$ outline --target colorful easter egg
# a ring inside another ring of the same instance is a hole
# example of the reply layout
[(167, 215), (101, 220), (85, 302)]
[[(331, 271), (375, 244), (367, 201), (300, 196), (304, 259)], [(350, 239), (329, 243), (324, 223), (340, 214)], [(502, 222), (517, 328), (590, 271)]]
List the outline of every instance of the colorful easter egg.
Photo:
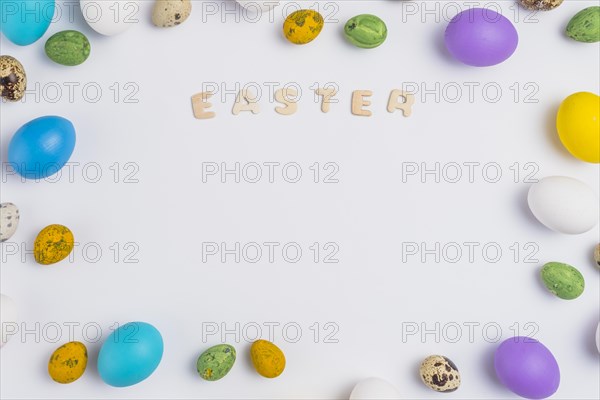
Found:
[(48, 372), (51, 378), (55, 381), (62, 384), (66, 384), (74, 382), (82, 376), (86, 370), (88, 359), (88, 355), (86, 346), (83, 343), (74, 341), (63, 345), (54, 351), (50, 358), (48, 365)]
[(130, 322), (116, 329), (104, 342), (99, 352), (97, 366), (101, 379), (109, 385), (116, 387), (125, 387), (134, 385), (150, 377), (161, 362), (164, 346), (161, 334), (154, 326), (143, 322)]
[(274, 378), (282, 374), (285, 368), (286, 360), (283, 352), (274, 344), (265, 340), (257, 340), (252, 344), (250, 352), (252, 362), (257, 372), (264, 377), (269, 378)]
[(202, 378), (208, 381), (215, 381), (221, 379), (229, 373), (235, 362), (236, 358), (236, 351), (233, 346), (226, 344), (221, 344), (212, 347), (203, 352), (199, 357), (197, 361), (197, 370)]
[(496, 65), (508, 59), (516, 50), (518, 43), (518, 34), (512, 23), (504, 16), (490, 9), (478, 8), (471, 8), (456, 15), (450, 22), (445, 32), (445, 43), (448, 50), (456, 59), (467, 65), (480, 67)]
[(314, 40), (320, 33), (324, 25), (324, 19), (317, 11), (304, 9), (296, 11), (290, 14), (284, 21), (283, 30), (285, 37), (292, 43), (301, 45), (302, 44), (306, 44)]
[(69, 256), (74, 247), (74, 236), (70, 229), (65, 226), (57, 224), (53, 224), (46, 227), (40, 231), (35, 240), (34, 245), (34, 255), (35, 259), (39, 264), (48, 265), (60, 262)]
[(593, 6), (582, 10), (572, 17), (566, 28), (566, 32), (567, 36), (577, 41), (587, 43), (594, 43), (600, 41), (600, 6)]
[(354, 17), (347, 21), (344, 28), (345, 36), (349, 42), (360, 48), (374, 48), (379, 46), (384, 42), (387, 37), (387, 27), (383, 20), (374, 15), (367, 14), (363, 14)]
[(518, 396), (529, 399), (542, 399), (552, 396), (558, 389), (560, 382), (560, 372), (558, 364), (552, 353), (545, 346), (535, 339), (524, 337), (517, 337), (504, 340), (497, 349), (494, 356), (494, 365), (497, 376), (501, 383)]
[(29, 45), (37, 41), (44, 35), (53, 19), (55, 11), (55, 0), (0, 0), (0, 12), (1, 18), (0, 25), (0, 29), (5, 36), (12, 42), (18, 45), (23, 46)]
[(544, 284), (549, 291), (561, 299), (570, 300), (577, 298), (583, 293), (585, 286), (584, 276), (575, 268), (568, 264), (556, 262), (545, 263), (541, 271), (541, 277)]
[(59, 64), (67, 66), (76, 66), (81, 64), (86, 61), (90, 54), (91, 46), (86, 36), (77, 31), (69, 30), (67, 31), (58, 32), (49, 38), (45, 45), (45, 52), (50, 59)]
[(578, 92), (567, 97), (561, 104), (558, 110), (556, 121), (556, 125), (560, 140), (567, 150), (575, 157), (583, 161), (591, 163), (600, 163), (600, 96), (593, 93), (585, 92)]
[(56, 116), (45, 116), (33, 120), (22, 126), (13, 136), (8, 147), (8, 161), (18, 174), (27, 179), (39, 180), (55, 174), (67, 163), (75, 147), (76, 137), (74, 126), (69, 120)]

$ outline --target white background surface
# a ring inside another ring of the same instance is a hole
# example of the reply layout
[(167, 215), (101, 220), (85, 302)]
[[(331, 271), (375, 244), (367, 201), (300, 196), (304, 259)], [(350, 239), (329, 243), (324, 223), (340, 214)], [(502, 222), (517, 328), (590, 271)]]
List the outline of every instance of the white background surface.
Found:
[[(539, 167), (533, 178), (555, 175), (574, 176), (599, 190), (599, 166), (577, 161), (562, 148), (554, 130), (555, 111), (563, 98), (576, 91), (599, 92), (599, 46), (573, 42), (561, 34), (571, 16), (594, 1), (568, 1), (555, 11), (534, 15), (535, 22), (522, 21), (530, 14), (509, 1), (499, 2), (520, 33), (520, 44), (512, 59), (498, 66), (479, 70), (456, 63), (443, 49), (443, 31), (459, 3), (424, 16), (424, 2), (414, 2), (418, 15), (410, 15), (407, 1), (342, 1), (317, 40), (306, 46), (292, 46), (281, 37), (282, 7), (276, 10), (273, 23), (266, 16), (256, 23), (202, 14), (202, 3), (197, 1), (191, 18), (177, 29), (161, 30), (150, 24), (151, 2), (143, 2), (138, 26), (119, 37), (102, 37), (89, 29), (78, 12), (73, 23), (64, 18), (51, 26), (43, 40), (22, 49), (1, 38), (1, 53), (16, 56), (26, 67), (30, 89), (56, 83), (63, 88), (62, 98), (52, 104), (52, 91), (38, 100), (29, 94), (24, 104), (2, 104), (1, 132), (2, 162), (12, 134), (24, 123), (41, 115), (56, 114), (69, 118), (78, 129), (72, 179), (66, 173), (55, 182), (26, 182), (2, 172), (2, 200), (18, 204), (22, 222), (12, 241), (22, 252), (9, 256), (4, 243), (0, 290), (17, 301), (23, 326), (41, 334), (14, 338), (1, 350), (1, 398), (347, 398), (354, 383), (375, 375), (395, 383), (405, 398), (438, 398), (418, 380), (418, 365), (429, 354), (444, 354), (457, 363), (464, 379), (460, 390), (444, 397), (467, 399), (516, 398), (496, 381), (492, 366), (498, 326), (504, 340), (529, 323), (538, 328), (535, 336), (554, 352), (563, 377), (556, 399), (590, 399), (599, 398), (599, 360), (593, 337), (599, 318), (599, 277), (591, 256), (600, 230), (574, 237), (551, 232), (534, 220), (526, 206), (525, 162)], [(45, 367), (52, 350), (70, 339), (65, 323), (78, 322), (74, 339), (83, 341), (82, 324), (99, 324), (105, 338), (114, 324), (137, 320), (151, 322), (163, 333), (165, 351), (162, 363), (150, 380), (123, 390), (104, 385), (94, 365), (101, 342), (87, 344), (91, 356), (87, 373), (77, 382), (63, 387), (50, 380)], [(206, 347), (222, 342), (219, 334), (202, 341), (203, 322), (245, 327), (268, 322), (277, 322), (274, 340), (284, 350), (289, 364), (280, 379), (266, 380), (251, 370), (248, 341), (230, 334), (225, 338), (238, 349), (238, 362), (226, 378), (216, 383), (202, 382), (195, 370), (195, 359)], [(230, 89), (252, 82), (297, 82), (304, 93), (295, 116), (276, 115), (269, 95), (262, 93), (260, 114), (231, 115), (234, 96), (212, 98), (215, 120), (194, 120), (189, 98), (202, 89), (202, 82), (222, 82)], [(304, 176), (297, 184), (286, 183), (279, 172), (274, 183), (221, 182), (217, 176), (202, 182), (202, 163), (295, 162), (302, 166)], [(300, 263), (288, 263), (276, 252), (276, 262), (220, 262), (216, 256), (202, 263), (201, 243), (298, 242), (304, 251)], [(79, 246), (71, 261), (43, 268), (26, 254), (41, 227), (57, 222), (72, 228)], [(465, 168), (459, 183), (402, 176), (403, 162), (426, 163), (499, 163), (503, 178), (488, 184), (478, 167), (471, 184)], [(90, 59), (78, 68), (55, 65), (44, 56), (43, 44), (50, 35), (64, 29), (78, 29), (87, 34), (93, 46)], [(584, 295), (569, 303), (548, 293), (537, 278), (542, 264), (558, 260), (577, 266), (587, 279)], [(418, 96), (411, 118), (384, 110), (391, 90), (407, 82), (420, 82), (430, 88), (455, 82), (464, 89), (458, 102)], [(384, 46), (366, 52), (343, 41), (343, 22), (359, 13), (373, 13), (385, 18), (390, 33)], [(424, 244), (479, 242), (472, 263), (466, 252), (458, 263), (410, 255), (403, 263), (402, 242)], [(339, 102), (323, 115), (310, 92), (315, 82), (339, 84)], [(372, 118), (354, 117), (349, 110), (352, 90), (373, 90)], [(314, 263), (309, 247), (313, 242), (339, 244), (338, 264)], [(310, 164), (337, 163), (339, 183), (313, 183)], [(323, 343), (323, 328), (317, 344), (310, 328), (315, 323), (336, 323), (338, 343)], [(113, 83), (138, 85), (137, 104), (127, 104), (109, 89)], [(433, 334), (403, 338), (403, 326), (413, 323), (442, 334), (438, 341)], [(496, 264), (485, 260), (480, 250), (485, 243), (496, 243), (504, 253)], [(96, 104), (84, 100), (80, 87), (96, 82), (104, 92)], [(289, 322), (302, 327), (302, 337), (296, 344), (285, 338), (279, 328)], [(494, 81), (504, 91), (496, 104), (485, 100), (481, 88)], [(99, 262), (87, 262), (81, 249), (85, 245), (103, 249)], [(137, 183), (124, 183), (124, 163), (138, 165)], [(93, 169), (83, 175), (81, 166), (97, 162), (103, 175), (98, 183), (91, 183)], [(137, 264), (123, 262), (128, 241), (138, 245)], [(539, 247), (533, 262), (524, 262), (526, 242)], [(526, 83), (535, 85), (537, 103), (525, 103)], [(63, 326), (58, 343), (51, 343), (53, 322)], [(71, 104), (65, 82), (79, 82)], [(465, 81), (479, 84), (470, 103)], [(122, 248), (115, 264), (110, 247), (115, 241)], [(117, 162), (122, 166), (117, 184), (110, 166)], [(462, 326), (462, 336), (453, 342), (453, 323)], [(522, 172), (515, 183), (513, 163), (520, 163)], [(511, 247), (516, 241), (521, 250), (516, 263)], [(516, 101), (510, 87), (516, 83), (522, 90)], [(476, 323), (471, 340), (466, 323)]]

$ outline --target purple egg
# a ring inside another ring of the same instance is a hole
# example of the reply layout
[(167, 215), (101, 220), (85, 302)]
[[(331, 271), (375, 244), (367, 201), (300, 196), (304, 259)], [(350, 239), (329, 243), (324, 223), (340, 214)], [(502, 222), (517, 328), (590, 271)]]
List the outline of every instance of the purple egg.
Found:
[(515, 52), (518, 42), (518, 35), (514, 26), (507, 18), (492, 10), (480, 8), (472, 8), (457, 14), (450, 22), (445, 32), (445, 41), (448, 51), (457, 59), (465, 64), (479, 67), (496, 65), (508, 59)]
[(501, 383), (517, 395), (529, 399), (543, 399), (552, 395), (557, 391), (560, 381), (560, 374), (559, 367), (553, 355), (545, 346), (535, 339), (524, 337), (516, 337), (506, 340), (499, 346), (495, 353), (494, 362), (496, 373)]

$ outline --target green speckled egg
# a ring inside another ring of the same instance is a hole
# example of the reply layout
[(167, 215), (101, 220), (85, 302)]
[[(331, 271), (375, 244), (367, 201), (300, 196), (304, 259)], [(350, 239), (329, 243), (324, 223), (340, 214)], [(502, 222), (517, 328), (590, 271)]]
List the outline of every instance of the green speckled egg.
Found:
[(579, 42), (592, 43), (600, 41), (600, 6), (593, 6), (582, 10), (571, 19), (567, 26), (566, 31), (567, 36)]
[(595, 249), (594, 252), (594, 260), (596, 264), (597, 267), (600, 268), (600, 244), (598, 244)]
[(374, 15), (367, 14), (363, 14), (351, 18), (345, 25), (344, 29), (346, 38), (353, 44), (361, 48), (375, 48), (382, 44), (387, 39), (387, 27), (383, 20)]
[(45, 45), (45, 52), (50, 59), (59, 64), (67, 66), (76, 66), (81, 64), (86, 61), (90, 54), (91, 47), (87, 37), (78, 31), (69, 30), (67, 31), (58, 32), (49, 38)]
[(580, 272), (575, 268), (567, 264), (556, 262), (551, 262), (544, 265), (541, 271), (541, 277), (547, 289), (561, 299), (570, 300), (577, 298), (583, 293), (585, 285), (584, 278)]
[(235, 362), (236, 358), (236, 351), (233, 346), (226, 344), (220, 344), (212, 347), (203, 352), (197, 360), (197, 370), (202, 378), (208, 381), (216, 381), (222, 378), (229, 373)]

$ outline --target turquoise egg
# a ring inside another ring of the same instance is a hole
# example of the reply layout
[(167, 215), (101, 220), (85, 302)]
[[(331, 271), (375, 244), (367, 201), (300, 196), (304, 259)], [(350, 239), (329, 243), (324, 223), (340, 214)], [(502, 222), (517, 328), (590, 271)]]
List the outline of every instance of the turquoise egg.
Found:
[(18, 173), (25, 178), (39, 180), (55, 174), (67, 163), (74, 149), (76, 140), (75, 130), (72, 123), (67, 119), (56, 116), (45, 116), (33, 120), (22, 126), (13, 136), (8, 147), (8, 158), (9, 164)]
[(32, 44), (41, 38), (47, 30), (53, 18), (55, 10), (55, 0), (0, 0), (0, 31), (12, 42), (18, 45), (24, 46)]
[(163, 341), (160, 332), (152, 325), (142, 322), (130, 322), (118, 328), (106, 339), (99, 352), (97, 364), (100, 376), (106, 384), (116, 387), (125, 387), (134, 385), (146, 379), (153, 373), (160, 363), (163, 353)]

